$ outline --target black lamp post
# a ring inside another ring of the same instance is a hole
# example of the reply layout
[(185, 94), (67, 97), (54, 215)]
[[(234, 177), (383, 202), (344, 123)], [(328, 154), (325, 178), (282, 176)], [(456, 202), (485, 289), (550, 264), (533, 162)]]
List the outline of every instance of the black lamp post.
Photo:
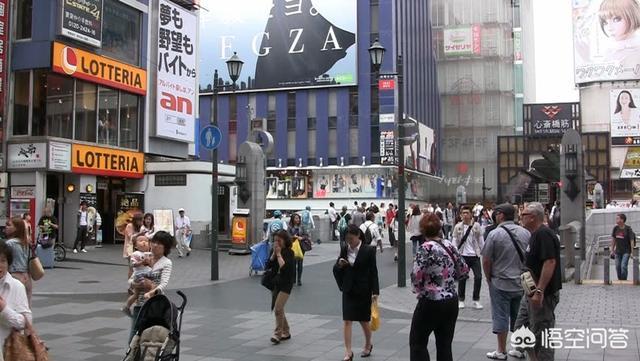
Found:
[[(212, 171), (211, 204), (212, 208), (211, 219), (211, 280), (219, 280), (218, 242), (218, 153), (217, 148), (211, 151), (212, 157)], [(233, 56), (226, 61), (227, 66), (230, 78), (233, 82), (233, 90), (235, 90), (236, 82), (240, 75), (243, 63), (234, 51)], [(218, 109), (218, 98), (219, 84), (218, 71), (215, 69), (214, 74), (211, 124), (217, 127), (218, 123), (217, 111)]]
[(398, 268), (397, 283), (398, 287), (406, 287), (406, 266), (405, 243), (406, 239), (405, 228), (405, 217), (406, 213), (405, 206), (405, 174), (404, 169), (405, 165), (404, 152), (404, 107), (403, 70), (402, 55), (399, 54), (396, 59), (396, 72), (381, 74), (379, 73), (386, 50), (376, 39), (369, 49), (368, 49), (373, 69), (379, 77), (382, 75), (387, 77), (394, 76), (397, 78), (398, 86), (398, 113), (395, 132), (396, 144), (398, 151), (398, 206), (399, 210), (396, 216), (398, 223)]

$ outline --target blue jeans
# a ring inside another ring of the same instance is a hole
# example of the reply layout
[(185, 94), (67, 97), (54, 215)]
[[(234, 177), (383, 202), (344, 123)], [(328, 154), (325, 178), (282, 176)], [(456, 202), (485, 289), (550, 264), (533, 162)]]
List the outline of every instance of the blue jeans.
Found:
[(615, 255), (616, 267), (616, 271), (618, 280), (627, 280), (628, 274), (628, 264), (630, 256), (630, 254), (628, 253), (620, 254), (616, 253)]
[(132, 321), (130, 333), (129, 337), (128, 344), (132, 341), (131, 340), (135, 334), (135, 324), (139, 313), (141, 309), (141, 306), (134, 306), (132, 312)]

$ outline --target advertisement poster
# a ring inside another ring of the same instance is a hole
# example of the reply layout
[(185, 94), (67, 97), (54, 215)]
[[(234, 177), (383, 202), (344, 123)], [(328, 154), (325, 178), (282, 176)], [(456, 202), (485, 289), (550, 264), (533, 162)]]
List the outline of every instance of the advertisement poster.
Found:
[(393, 131), (380, 131), (380, 145), (381, 165), (395, 165), (395, 140)]
[[(195, 15), (180, 6), (166, 0), (161, 0), (158, 23), (158, 52), (157, 65), (158, 69), (157, 82), (157, 102), (156, 107), (157, 113), (156, 132), (157, 136), (191, 143), (195, 141), (195, 108), (197, 104), (196, 98), (198, 94), (196, 81), (197, 55), (196, 49), (197, 29), (197, 19)], [(215, 13), (215, 11), (202, 13)]]
[(245, 216), (234, 216), (232, 219), (232, 244), (239, 244), (244, 245), (247, 241), (247, 222), (248, 218)]
[(432, 129), (421, 123), (419, 123), (419, 135), (417, 141), (405, 147), (404, 151), (405, 153), (405, 166), (410, 169), (430, 174), (434, 172), (432, 165), (432, 155), (435, 156), (435, 133)]
[(474, 26), (469, 26), (445, 29), (444, 32), (444, 49), (443, 49), (445, 56), (481, 55), (481, 29), (479, 25), (472, 25)]
[(291, 180), (291, 197), (293, 198), (300, 199), (307, 198), (307, 178), (298, 176), (298, 177), (294, 176)]
[(97, 207), (97, 194), (95, 193), (88, 193), (82, 192), (79, 194), (80, 202), (84, 201), (86, 202), (88, 207)]
[(116, 208), (117, 210), (115, 223), (116, 235), (116, 239), (124, 239), (124, 231), (126, 227), (132, 220), (134, 214), (143, 212), (144, 208), (144, 193), (118, 193), (116, 196)]
[(95, 47), (101, 47), (102, 39), (103, 0), (63, 0), (62, 6), (61, 34), (68, 37)]
[(640, 179), (640, 147), (628, 147), (626, 155), (620, 175), (620, 179)]
[(274, 177), (267, 177), (265, 183), (266, 181), (266, 198), (269, 199), (277, 199), (278, 197), (277, 189), (278, 187), (278, 178)]
[(174, 233), (174, 218), (172, 209), (157, 209), (153, 210), (154, 220), (155, 229), (164, 231), (170, 233), (173, 237)]
[(575, 83), (583, 83), (596, 81), (635, 80), (640, 78), (640, 33), (638, 29), (640, 18), (640, 5), (638, 0), (573, 0), (573, 10)]
[(216, 68), (223, 78), (228, 79), (226, 62), (235, 52), (244, 62), (238, 85), (243, 90), (355, 85), (357, 80), (356, 43), (357, 0), (203, 0), (201, 6), (209, 10), (200, 13), (200, 88), (204, 92), (211, 92), (213, 73)]
[(329, 176), (325, 174), (318, 174), (315, 178), (314, 194), (314, 198), (325, 198), (330, 190), (329, 187)]
[(610, 111), (611, 131), (612, 145), (631, 146), (636, 145), (640, 145), (640, 109), (637, 108), (640, 106), (640, 89), (616, 89), (610, 91)]

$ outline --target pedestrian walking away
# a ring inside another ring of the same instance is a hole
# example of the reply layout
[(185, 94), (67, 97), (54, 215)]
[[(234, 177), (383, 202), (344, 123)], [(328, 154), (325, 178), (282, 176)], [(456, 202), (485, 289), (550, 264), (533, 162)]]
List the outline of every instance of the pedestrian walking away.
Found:
[(365, 211), (364, 207), (358, 207), (356, 212), (353, 213), (351, 219), (350, 224), (352, 224), (356, 226), (356, 227), (360, 227), (366, 220)]
[[(473, 283), (473, 294), (472, 296), (474, 309), (482, 309), (483, 307), (479, 301), (482, 282), (482, 276), (481, 265), (479, 256), (484, 244), (481, 226), (473, 218), (471, 210), (467, 207), (463, 207), (461, 211), (462, 221), (457, 224), (454, 228), (452, 238), (452, 243), (456, 246), (463, 258), (474, 274)], [(466, 279), (459, 281), (459, 308), (465, 308)]]
[(377, 248), (379, 246), (381, 253), (383, 252), (382, 241), (382, 237), (378, 225), (374, 222), (375, 218), (375, 214), (372, 212), (368, 212), (366, 215), (366, 221), (358, 227), (362, 232), (363, 230), (365, 243), (367, 245), (372, 245)]
[(422, 236), (420, 229), (420, 221), (423, 216), (422, 215), (418, 207), (414, 207), (410, 216), (406, 220), (407, 225), (406, 230), (408, 232), (410, 239), (412, 243), (412, 254), (414, 258), (416, 256), (417, 248), (419, 245), (420, 240)]
[(336, 229), (338, 221), (338, 215), (333, 202), (330, 202), (329, 205), (327, 212), (328, 213), (331, 225), (331, 240), (335, 241), (335, 240), (339, 239), (339, 236), (336, 236)]
[(5, 243), (12, 251), (11, 265), (9, 267), (9, 273), (24, 285), (29, 306), (31, 305), (32, 291), (32, 280), (29, 274), (28, 264), (29, 260), (29, 254), (32, 250), (27, 238), (25, 222), (21, 217), (13, 217), (8, 220), (6, 224), (5, 233), (9, 240)]
[(80, 207), (77, 213), (77, 230), (76, 237), (73, 248), (73, 253), (78, 253), (78, 245), (80, 245), (80, 252), (86, 253), (85, 245), (88, 237), (88, 224), (87, 201), (80, 201)]
[(444, 238), (446, 239), (450, 239), (452, 230), (455, 224), (455, 211), (451, 202), (448, 202), (447, 206), (444, 211), (444, 226), (443, 224)]
[(352, 325), (354, 321), (359, 322), (363, 330), (365, 338), (365, 344), (359, 357), (365, 358), (371, 356), (373, 350), (372, 335), (370, 327), (372, 301), (377, 300), (379, 293), (378, 271), (376, 261), (376, 248), (365, 244), (364, 234), (361, 229), (353, 225), (349, 225), (346, 234), (346, 246), (341, 249), (339, 257), (333, 268), (334, 277), (342, 295), (343, 330), (345, 353), (344, 361), (352, 361), (354, 356), (352, 349)]
[(191, 236), (191, 225), (189, 217), (185, 215), (185, 209), (181, 207), (178, 211), (179, 214), (175, 221), (176, 231), (176, 237), (177, 245), (178, 257), (182, 257), (186, 252), (186, 256), (189, 256), (191, 252), (191, 249), (187, 243), (187, 239)]
[(530, 232), (524, 228), (514, 223), (515, 215), (515, 208), (510, 204), (506, 203), (497, 206), (492, 215), (499, 226), (489, 233), (482, 250), (482, 265), (489, 289), (491, 302), (492, 326), (492, 332), (497, 335), (497, 349), (486, 354), (488, 359), (506, 360), (508, 355), (522, 359), (524, 355), (520, 350), (514, 349), (507, 352), (506, 347), (507, 336), (509, 331), (513, 332), (523, 294), (523, 290), (520, 283), (520, 277), (524, 264), (524, 257), (521, 258), (529, 244)]
[(292, 242), (288, 232), (285, 230), (279, 230), (274, 235), (274, 241), (272, 253), (268, 262), (267, 269), (271, 269), (275, 275), (274, 288), (272, 292), (271, 303), (271, 308), (274, 312), (275, 318), (275, 329), (273, 335), (269, 340), (274, 344), (278, 344), (282, 341), (290, 339), (291, 335), (289, 325), (285, 313), (285, 306), (290, 296), (292, 290), (295, 277), (295, 261), (293, 252), (291, 248)]
[[(301, 221), (303, 233), (307, 235), (309, 239), (313, 242), (313, 231), (315, 228), (315, 223), (313, 219), (313, 215), (311, 213), (311, 207), (306, 205), (305, 209), (301, 213)], [(318, 238), (316, 243), (321, 243), (320, 239)]]
[(562, 287), (560, 263), (560, 246), (558, 238), (552, 230), (543, 225), (544, 215), (544, 208), (538, 201), (527, 204), (521, 214), (524, 227), (531, 232), (530, 240), (525, 259), (525, 265), (530, 272), (535, 284), (534, 290), (523, 296), (515, 326), (516, 331), (527, 324), (535, 336), (536, 343), (534, 347), (526, 349), (530, 359), (541, 361), (554, 360), (554, 349), (542, 345), (542, 332), (555, 327), (555, 309), (559, 301), (559, 292)]
[(442, 222), (437, 215), (431, 213), (421, 219), (420, 224), (421, 235), (425, 241), (420, 243), (414, 262), (411, 277), (413, 292), (417, 295), (418, 301), (412, 317), (409, 340), (410, 344), (410, 361), (425, 361), (430, 360), (427, 344), (431, 333), (435, 333), (437, 361), (453, 361), (452, 350), (452, 345), (458, 313), (458, 297), (456, 291), (455, 282), (467, 277), (469, 269), (455, 247), (449, 241), (441, 239)]
[(615, 260), (616, 271), (618, 280), (627, 280), (628, 276), (628, 265), (632, 250), (635, 246), (636, 237), (635, 234), (630, 226), (626, 224), (626, 215), (621, 213), (616, 215), (616, 224), (612, 231), (611, 255)]

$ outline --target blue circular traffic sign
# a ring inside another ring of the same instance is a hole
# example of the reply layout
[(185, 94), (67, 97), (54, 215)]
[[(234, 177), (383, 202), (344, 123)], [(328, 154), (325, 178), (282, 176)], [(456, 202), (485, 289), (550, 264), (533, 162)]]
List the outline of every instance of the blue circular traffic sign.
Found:
[(202, 129), (200, 133), (200, 144), (205, 148), (211, 150), (216, 149), (220, 145), (222, 138), (222, 134), (219, 128), (213, 125), (209, 125)]

